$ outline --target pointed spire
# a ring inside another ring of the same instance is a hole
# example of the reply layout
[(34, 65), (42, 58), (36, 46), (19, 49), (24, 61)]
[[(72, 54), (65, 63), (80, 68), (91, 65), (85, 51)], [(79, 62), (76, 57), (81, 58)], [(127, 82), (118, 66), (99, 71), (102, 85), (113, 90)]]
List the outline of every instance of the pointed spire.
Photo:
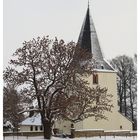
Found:
[(103, 68), (104, 66), (108, 69), (110, 69), (106, 63), (103, 58), (103, 56), (100, 46), (97, 35), (93, 21), (90, 15), (89, 2), (89, 0), (88, 1), (88, 6), (86, 16), (83, 23), (79, 37), (78, 41), (78, 45), (82, 48), (87, 50), (88, 51), (92, 53), (93, 57), (98, 63), (100, 66), (97, 67), (100, 68), (98, 67)]
[(89, 11), (89, 7), (87, 10), (86, 16), (84, 20), (84, 22), (82, 26), (81, 32), (79, 37), (79, 41), (78, 42), (82, 48), (86, 49), (91, 52), (91, 44), (90, 29), (90, 22)]
[(92, 19), (90, 15), (89, 2), (88, 0), (88, 6), (86, 16), (83, 24), (81, 30), (79, 37), (79, 38), (78, 42), (81, 47), (85, 49), (86, 49), (92, 53), (96, 60), (97, 58), (99, 59), (103, 59), (102, 53), (100, 47), (98, 39), (94, 25)]
[(89, 8), (89, 0), (88, 1), (88, 10)]

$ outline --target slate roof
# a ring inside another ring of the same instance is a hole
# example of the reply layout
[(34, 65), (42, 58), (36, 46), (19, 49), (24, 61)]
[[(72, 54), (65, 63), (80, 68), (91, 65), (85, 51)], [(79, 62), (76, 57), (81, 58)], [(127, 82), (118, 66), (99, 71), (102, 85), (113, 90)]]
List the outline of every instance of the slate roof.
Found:
[(88, 7), (85, 19), (84, 20), (81, 30), (78, 41), (78, 45), (82, 48), (85, 49), (91, 53), (92, 53), (94, 59), (95, 59), (96, 63), (95, 66), (96, 64), (96, 69), (102, 69), (111, 70), (115, 70), (105, 61), (104, 60), (103, 54), (99, 43), (99, 42), (96, 31), (92, 18), (90, 15), (90, 11), (89, 6)]

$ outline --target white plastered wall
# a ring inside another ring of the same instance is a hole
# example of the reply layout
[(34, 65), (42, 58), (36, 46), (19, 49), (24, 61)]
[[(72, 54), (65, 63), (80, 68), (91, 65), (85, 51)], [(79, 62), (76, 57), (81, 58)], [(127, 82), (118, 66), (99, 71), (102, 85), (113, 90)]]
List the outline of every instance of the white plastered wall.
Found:
[[(125, 117), (118, 112), (119, 107), (118, 109), (117, 98), (118, 100), (117, 93), (117, 76), (116, 72), (112, 71), (102, 71), (104, 70), (96, 72), (98, 74), (99, 86), (102, 87), (106, 87), (108, 90), (108, 94), (112, 94), (113, 95), (112, 99), (112, 103), (114, 107), (112, 109), (112, 113), (110, 112), (106, 112), (105, 114), (108, 118), (108, 120), (103, 120), (95, 121), (94, 117), (90, 117), (82, 121), (75, 124), (75, 128), (76, 130), (83, 129), (96, 129), (113, 130), (120, 130), (120, 126), (122, 126), (122, 130), (132, 130), (132, 122), (130, 121)], [(57, 128), (58, 128), (64, 133), (70, 133), (70, 129), (71, 123), (67, 121), (61, 121), (61, 123), (56, 123)], [(95, 87), (98, 86), (93, 84), (93, 79), (92, 75), (87, 78), (86, 78), (89, 82), (89, 86), (91, 87)]]
[[(105, 115), (106, 116), (108, 117), (108, 120), (104, 120), (104, 119), (97, 121), (95, 121), (94, 117), (92, 117), (85, 119), (82, 123), (81, 128), (76, 126), (78, 130), (79, 129), (96, 129), (113, 130), (120, 130), (121, 125), (122, 127), (122, 129), (125, 130), (132, 130), (132, 122), (130, 121), (125, 117), (118, 112), (117, 97), (117, 81), (116, 76), (117, 76), (115, 72), (111, 72), (107, 71), (103, 72), (104, 71), (98, 72), (100, 71), (96, 72), (98, 74), (99, 86), (102, 87), (106, 87), (108, 89), (107, 93), (110, 94), (111, 94), (114, 96), (110, 99), (112, 99), (112, 103), (114, 107), (112, 108), (112, 112), (106, 112)], [(93, 84), (93, 79), (92, 75), (87, 78), (90, 84), (89, 86), (91, 87), (95, 87), (98, 86)]]

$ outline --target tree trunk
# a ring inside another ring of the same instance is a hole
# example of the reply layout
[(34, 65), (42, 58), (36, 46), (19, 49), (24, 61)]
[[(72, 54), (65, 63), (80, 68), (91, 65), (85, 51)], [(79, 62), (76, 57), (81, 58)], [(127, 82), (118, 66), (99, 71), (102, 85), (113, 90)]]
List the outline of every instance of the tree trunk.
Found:
[[(122, 111), (122, 95), (120, 96), (120, 111), (122, 113), (123, 111)], [(122, 93), (121, 93), (122, 94)]]
[(131, 119), (133, 122), (133, 131), (134, 129), (134, 125), (135, 127), (134, 120), (134, 111), (133, 104), (132, 93), (132, 89), (131, 84), (132, 86), (131, 79), (130, 77), (130, 83), (129, 87), (130, 93), (130, 100), (131, 114)]
[(121, 114), (123, 112), (122, 109), (122, 102), (123, 94), (122, 87), (122, 83), (120, 79), (119, 83), (120, 82), (118, 86), (118, 91), (119, 99), (120, 103), (119, 104)]
[(44, 127), (44, 139), (50, 140), (52, 135), (52, 126), (50, 122), (48, 121), (44, 121), (43, 125)]
[(126, 82), (124, 80), (124, 88), (123, 86), (124, 90), (124, 113), (126, 117), (127, 115), (127, 109), (126, 96)]

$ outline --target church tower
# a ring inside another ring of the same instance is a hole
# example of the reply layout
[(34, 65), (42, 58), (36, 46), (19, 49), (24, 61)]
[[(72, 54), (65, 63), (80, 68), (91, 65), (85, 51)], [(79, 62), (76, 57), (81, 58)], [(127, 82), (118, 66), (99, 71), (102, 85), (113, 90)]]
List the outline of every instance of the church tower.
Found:
[(78, 45), (82, 48), (85, 49), (91, 53), (92, 53), (93, 57), (94, 60), (95, 58), (95, 68), (93, 71), (93, 75), (92, 75), (87, 79), (89, 83), (89, 86), (94, 87), (98, 86), (102, 87), (106, 87), (108, 90), (108, 94), (112, 94), (113, 96), (111, 100), (114, 107), (113, 106), (112, 112), (108, 112), (104, 114), (108, 117), (108, 120), (103, 120), (95, 121), (93, 117), (90, 117), (88, 118), (76, 125), (76, 129), (95, 129), (114, 130), (132, 130), (132, 122), (129, 120), (118, 111), (117, 96), (117, 74), (113, 67), (106, 61), (103, 55), (100, 44), (98, 38), (95, 26), (94, 25), (92, 18), (90, 14), (90, 11), (89, 4), (87, 10), (86, 14), (81, 30), (78, 41)]
[[(113, 96), (111, 100), (114, 107), (113, 106), (112, 112), (106, 112), (105, 115), (108, 119), (109, 120), (104, 120), (95, 121), (94, 117), (90, 117), (85, 119), (82, 121), (75, 124), (74, 123), (75, 129), (75, 131), (79, 130), (96, 129), (111, 130), (132, 130), (132, 122), (124, 116), (118, 111), (118, 107), (117, 100), (118, 99), (117, 94), (117, 74), (115, 70), (113, 68), (104, 58), (101, 48), (98, 38), (97, 34), (92, 18), (90, 14), (90, 11), (89, 4), (87, 10), (86, 14), (80, 33), (78, 41), (78, 45), (82, 48), (85, 49), (93, 55), (93, 59), (95, 59), (95, 69), (93, 70), (93, 74), (89, 76), (86, 80), (89, 82), (89, 86), (92, 87), (100, 86), (101, 88), (105, 87), (109, 90), (107, 90), (108, 94), (112, 94)], [(64, 133), (70, 133), (71, 125), (71, 123), (67, 121), (63, 121), (56, 125), (56, 127)]]

